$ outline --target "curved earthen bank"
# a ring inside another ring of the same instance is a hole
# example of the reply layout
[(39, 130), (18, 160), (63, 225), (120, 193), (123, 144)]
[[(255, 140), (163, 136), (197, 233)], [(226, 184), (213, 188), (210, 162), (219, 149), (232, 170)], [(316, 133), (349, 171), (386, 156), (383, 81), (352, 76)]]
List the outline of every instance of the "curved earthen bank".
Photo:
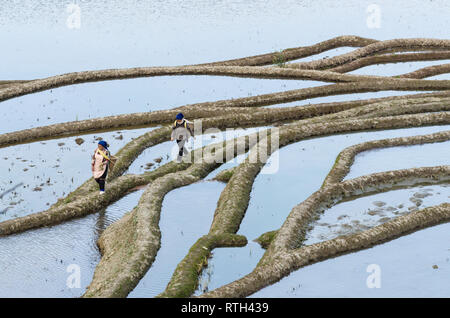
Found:
[[(233, 143), (221, 143), (220, 149), (216, 149), (215, 154), (210, 154), (194, 163), (184, 171), (168, 174), (155, 180), (144, 192), (136, 208), (120, 220), (107, 228), (98, 241), (99, 246), (102, 252), (102, 258), (96, 269), (93, 280), (88, 287), (84, 297), (126, 297), (131, 290), (135, 287), (153, 262), (160, 245), (160, 238), (159, 221), (162, 203), (165, 195), (173, 189), (191, 184), (204, 178), (211, 172), (222, 164), (226, 159), (227, 154), (232, 153), (237, 157), (241, 148), (245, 152), (255, 144), (257, 138), (246, 137), (239, 138)], [(227, 245), (222, 235), (218, 237), (210, 242), (212, 246)], [(193, 152), (192, 157), (196, 157), (195, 152), (203, 153), (203, 148)], [(238, 239), (236, 244), (241, 244), (242, 240)]]
[[(447, 65), (426, 68), (396, 77), (362, 76), (343, 73), (370, 63), (440, 59), (449, 58), (450, 40), (414, 39), (381, 41), (344, 36), (310, 46), (245, 58), (193, 66), (145, 68), (80, 72), (29, 81), (0, 81), (0, 101), (55, 87), (87, 82), (148, 76), (175, 75), (216, 75), (264, 78), (303, 79), (337, 82), (336, 84), (227, 100), (194, 104), (152, 113), (130, 114), (41, 127), (0, 135), (0, 147), (35, 141), (44, 138), (52, 138), (108, 129), (169, 124), (180, 109), (190, 118), (203, 119), (203, 128), (214, 127), (264, 126), (292, 122), (279, 128), (279, 147), (308, 138), (338, 133), (450, 124), (450, 81), (424, 80), (420, 78), (446, 73), (450, 70)], [(144, 149), (170, 139), (170, 127), (164, 126), (145, 134), (126, 145), (118, 153), (119, 160), (114, 171), (109, 175), (110, 191), (101, 198), (93, 192), (94, 186), (91, 179), (46, 211), (0, 223), (0, 235), (7, 235), (38, 227), (58, 224), (72, 218), (95, 212), (123, 196), (136, 186), (149, 184), (136, 208), (106, 230), (98, 242), (103, 255), (85, 297), (124, 297), (134, 288), (155, 258), (160, 242), (160, 236), (158, 223), (162, 200), (168, 191), (200, 180), (217, 167), (216, 163), (169, 163), (151, 172), (140, 175), (122, 175)], [(355, 154), (370, 148), (432, 142), (448, 138), (447, 132), (421, 138), (381, 141), (350, 149), (337, 160), (336, 165), (320, 190), (293, 210), (277, 235), (271, 235), (269, 248), (253, 273), (235, 282), (204, 295), (226, 297), (245, 296), (281, 278), (299, 267), (342, 253), (367, 247), (419, 228), (433, 225), (449, 218), (449, 206), (445, 204), (409, 214), (364, 232), (304, 247), (297, 248), (304, 227), (318, 211), (342, 198), (366, 191), (388, 190), (396, 182), (436, 182), (449, 179), (449, 167), (418, 168), (375, 174), (341, 182)], [(264, 165), (263, 161), (254, 163), (247, 160), (234, 170), (219, 200), (210, 231), (206, 236), (201, 237), (177, 268), (162, 297), (183, 297), (192, 295), (205, 259), (214, 248), (222, 246), (241, 246), (246, 244), (246, 238), (235, 234), (246, 211), (253, 181)], [(409, 91), (426, 90), (443, 92), (284, 108), (259, 108), (263, 106), (333, 95), (380, 91), (385, 90)], [(363, 47), (352, 52), (331, 58), (312, 62), (285, 64), (286, 61), (316, 54), (340, 46)], [(248, 156), (260, 156), (259, 149), (270, 148), (266, 140), (261, 140)], [(437, 52), (379, 55), (383, 53), (410, 51), (432, 50)], [(253, 67), (278, 63), (281, 67)], [(247, 145), (246, 151), (253, 145)]]
[[(2, 134), (0, 136), (0, 147), (6, 147), (23, 143), (28, 143), (46, 139), (74, 136), (81, 134), (104, 131), (119, 128), (128, 128), (171, 123), (176, 113), (183, 111), (189, 119), (208, 119), (208, 123), (216, 128), (238, 127), (231, 125), (250, 126), (262, 125), (289, 120), (297, 120), (334, 113), (365, 105), (392, 101), (394, 106), (398, 102), (412, 103), (419, 102), (424, 103), (445, 101), (450, 96), (450, 92), (445, 92), (415, 94), (409, 95), (367, 99), (354, 101), (313, 104), (302, 106), (274, 108), (262, 108), (240, 107), (238, 112), (233, 108), (218, 107), (221, 101), (209, 103), (211, 107), (207, 107), (202, 104), (196, 104), (165, 111), (158, 111), (146, 113), (138, 113), (105, 117), (51, 125)], [(276, 93), (265, 101), (271, 105), (279, 101)], [(254, 96), (253, 100), (256, 104), (261, 96)], [(208, 127), (206, 122), (203, 127)]]
[[(261, 160), (255, 163), (250, 163), (248, 158), (242, 164), (233, 169), (233, 173), (221, 195), (214, 216), (209, 235), (215, 235), (224, 233), (233, 234), (237, 232), (250, 200), (250, 194), (254, 180), (266, 162)], [(381, 117), (373, 120), (367, 119), (355, 119), (338, 123), (302, 124), (300, 130), (294, 131), (294, 124), (281, 127), (279, 137), (279, 148), (308, 137), (348, 131), (352, 129), (361, 130), (374, 128), (373, 123), (380, 124)], [(195, 264), (191, 262), (200, 261), (190, 254), (198, 254), (197, 250), (194, 246), (176, 269), (173, 276), (166, 289), (159, 297), (188, 297), (193, 294), (197, 286), (199, 273), (195, 274), (191, 269), (201, 267), (200, 263)], [(415, 144), (447, 140), (450, 136), (449, 132), (427, 136), (405, 138), (398, 140), (372, 142), (359, 147), (363, 150), (388, 145)], [(297, 237), (300, 229), (290, 230), (294, 237)], [(306, 224), (309, 222), (296, 220), (291, 224)], [(341, 158), (347, 158), (348, 169), (352, 163), (346, 155)], [(273, 249), (278, 251), (282, 248), (275, 243)], [(253, 153), (257, 156), (258, 149), (254, 149), (249, 156)], [(309, 212), (313, 213), (314, 209), (308, 205)], [(265, 147), (259, 148), (271, 152), (269, 145), (269, 149)], [(335, 172), (343, 178), (341, 170)], [(328, 192), (323, 197), (331, 197)], [(351, 154), (356, 155), (357, 150)], [(386, 118), (386, 122), (392, 121)]]
[(280, 230), (265, 235), (268, 249), (254, 271), (241, 279), (203, 295), (203, 297), (245, 297), (279, 280), (293, 271), (303, 266), (341, 254), (369, 247), (419, 229), (434, 225), (450, 219), (450, 204), (445, 204), (411, 213), (360, 233), (346, 236), (308, 246), (297, 248), (305, 234), (306, 227), (316, 215), (342, 199), (370, 192), (384, 191), (395, 186), (408, 186), (415, 183), (435, 183), (450, 180), (450, 166), (418, 168), (377, 173), (341, 182), (348, 172), (356, 154), (372, 149), (446, 141), (450, 139), (450, 131), (420, 136), (372, 141), (349, 147), (342, 151), (326, 179), (321, 189), (293, 209)]

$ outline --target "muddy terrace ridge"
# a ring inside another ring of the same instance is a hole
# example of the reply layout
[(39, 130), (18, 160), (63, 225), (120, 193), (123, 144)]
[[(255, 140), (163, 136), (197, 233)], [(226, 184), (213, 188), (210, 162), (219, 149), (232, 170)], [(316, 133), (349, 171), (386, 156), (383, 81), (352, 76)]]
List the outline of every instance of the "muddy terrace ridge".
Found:
[[(218, 200), (210, 230), (207, 234), (199, 238), (176, 268), (168, 285), (158, 297), (192, 297), (197, 287), (200, 276), (214, 248), (246, 246), (247, 237), (236, 234), (247, 209), (254, 180), (265, 166), (265, 160), (249, 160), (263, 157), (262, 151), (268, 151), (269, 155), (281, 148), (306, 139), (356, 132), (442, 125), (450, 125), (450, 81), (425, 79), (450, 72), (449, 64), (436, 65), (393, 77), (347, 74), (353, 70), (370, 65), (417, 61), (445, 60), (450, 57), (450, 40), (419, 38), (381, 41), (354, 36), (341, 36), (309, 46), (290, 48), (281, 51), (205, 64), (163, 67), (145, 67), (76, 72), (39, 79), (0, 80), (0, 101), (60, 87), (91, 82), (147, 77), (196, 75), (201, 76), (224, 76), (267, 79), (311, 80), (327, 83), (326, 85), (240, 98), (192, 104), (153, 112), (135, 113), (43, 126), (0, 135), (0, 148), (50, 139), (125, 128), (159, 126), (131, 141), (116, 153), (118, 161), (114, 170), (108, 177), (108, 190), (105, 195), (98, 195), (94, 180), (90, 179), (46, 210), (0, 223), (0, 237), (48, 226), (52, 226), (97, 212), (126, 195), (130, 190), (140, 186), (146, 186), (138, 205), (104, 231), (97, 242), (102, 255), (92, 280), (83, 297), (126, 297), (136, 286), (156, 259), (161, 242), (159, 223), (163, 199), (169, 191), (200, 181), (236, 154), (234, 146), (249, 157), (227, 174), (226, 185)], [(357, 154), (375, 149), (444, 142), (450, 140), (450, 131), (442, 131), (434, 134), (378, 140), (355, 145), (343, 150), (320, 188), (308, 198), (292, 209), (282, 226), (271, 234), (265, 244), (266, 252), (252, 272), (233, 282), (203, 294), (199, 297), (247, 297), (303, 267), (329, 258), (364, 249), (450, 220), (450, 204), (446, 203), (412, 212), (366, 230), (307, 246), (301, 244), (309, 225), (317, 215), (343, 199), (348, 200), (370, 191), (381, 191), (418, 184), (434, 184), (450, 181), (450, 166), (422, 167), (376, 173), (344, 181)], [(201, 135), (211, 128), (261, 127), (278, 126), (277, 146), (271, 142), (269, 129), (266, 138), (236, 138), (233, 143), (219, 142), (213, 146), (218, 150), (232, 150), (233, 156), (224, 157), (226, 151), (204, 152), (202, 147), (190, 154), (206, 157), (201, 161), (169, 162), (152, 171), (139, 175), (124, 174), (136, 158), (146, 149), (170, 140), (171, 124), (176, 113), (182, 111), (188, 119), (201, 120), (202, 128), (196, 133)], [(319, 97), (381, 91), (411, 91), (408, 95), (287, 107), (263, 107), (296, 101), (309, 101)], [(340, 47), (355, 47), (352, 52), (308, 62), (298, 61)]]

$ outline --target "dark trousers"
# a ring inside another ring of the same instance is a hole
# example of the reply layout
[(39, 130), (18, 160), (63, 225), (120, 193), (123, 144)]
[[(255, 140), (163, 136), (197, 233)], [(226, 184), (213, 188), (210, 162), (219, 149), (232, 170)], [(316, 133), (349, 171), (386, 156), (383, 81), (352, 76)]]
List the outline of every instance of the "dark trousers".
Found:
[(104, 173), (103, 174), (100, 178), (96, 178), (95, 180), (99, 185), (100, 191), (104, 191), (105, 189), (105, 181), (107, 176), (108, 170), (108, 166), (107, 166)]
[(175, 142), (177, 142), (179, 149), (179, 151), (178, 156), (181, 157), (184, 155), (182, 154), (187, 154), (188, 152), (186, 148), (185, 149), (184, 145), (186, 141), (187, 140), (178, 140)]

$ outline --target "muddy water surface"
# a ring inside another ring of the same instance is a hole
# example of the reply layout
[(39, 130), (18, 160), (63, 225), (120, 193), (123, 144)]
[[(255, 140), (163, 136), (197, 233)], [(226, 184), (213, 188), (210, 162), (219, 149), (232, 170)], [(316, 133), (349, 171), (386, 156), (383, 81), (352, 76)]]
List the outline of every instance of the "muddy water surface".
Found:
[[(266, 232), (278, 229), (282, 224), (293, 207), (303, 201), (309, 196), (320, 188), (324, 179), (333, 165), (337, 156), (345, 147), (367, 141), (379, 139), (426, 134), (449, 129), (449, 125), (441, 126), (391, 130), (383, 132), (367, 132), (326, 137), (302, 141), (279, 149), (279, 170), (273, 174), (261, 174), (257, 176), (252, 190), (250, 203), (238, 233), (246, 236), (250, 242)], [(351, 171), (353, 177), (369, 173), (391, 170), (401, 167), (430, 166), (448, 164), (446, 157), (440, 154), (448, 152), (448, 142), (421, 146), (396, 147), (383, 152), (383, 159), (365, 160), (359, 158), (365, 156), (369, 158), (379, 150), (363, 153), (357, 157), (355, 164), (356, 169)], [(202, 275), (202, 280), (209, 283), (200, 286), (196, 293), (200, 294), (202, 290), (211, 290), (233, 281), (252, 271), (265, 251), (257, 244), (253, 242), (242, 248), (223, 248), (215, 250), (209, 266)], [(397, 206), (403, 203), (405, 207), (410, 207), (412, 203), (409, 199), (414, 195), (407, 192), (398, 198)], [(397, 192), (386, 192), (384, 198), (396, 203)], [(242, 260), (237, 268), (233, 262), (239, 255)], [(437, 195), (439, 203), (445, 202), (448, 197)], [(367, 224), (376, 224), (384, 216), (373, 218), (374, 222)], [(448, 188), (437, 189), (435, 193), (440, 192), (445, 194)], [(417, 155), (413, 155), (426, 146), (426, 151)], [(357, 211), (361, 213), (365, 211), (362, 204)], [(372, 207), (370, 199), (364, 208)], [(268, 161), (273, 161), (276, 156), (272, 156)], [(405, 210), (397, 210), (398, 214)]]
[(450, 268), (450, 249), (448, 243), (450, 239), (450, 222), (416, 232), (372, 248), (331, 259), (300, 269), (275, 284), (255, 293), (250, 297), (448, 297), (450, 290), (449, 286)]
[[(43, 141), (0, 149), (0, 171), (2, 171), (2, 178), (0, 178), (0, 221), (22, 216), (48, 209), (55, 202), (77, 188), (88, 179), (92, 177), (91, 166), (91, 158), (94, 151), (97, 147), (98, 139), (102, 138), (110, 144), (110, 151), (114, 154), (128, 142), (153, 128), (146, 128), (142, 129), (115, 131)], [(79, 145), (76, 140), (82, 137), (83, 143)]]
[(155, 261), (147, 273), (134, 290), (130, 293), (129, 297), (153, 297), (164, 291), (167, 284), (172, 276), (173, 272), (178, 264), (184, 257), (187, 253), (192, 245), (203, 235), (207, 234), (213, 218), (215, 208), (221, 192), (225, 186), (224, 184), (216, 181), (203, 181), (178, 189), (171, 191), (164, 199), (161, 214), (160, 227), (162, 235), (161, 246)]
[(404, 215), (417, 210), (432, 206), (438, 205), (449, 201), (450, 195), (450, 184), (446, 184), (412, 187), (360, 197), (350, 201), (344, 201), (328, 209), (321, 214), (319, 219), (311, 224), (311, 229), (308, 231), (304, 245), (310, 245), (319, 242), (335, 238), (341, 235), (347, 235), (357, 233), (389, 221), (398, 216)]
[[(0, 297), (80, 297), (92, 279), (95, 268), (100, 260), (100, 253), (96, 244), (98, 237), (105, 228), (121, 218), (124, 213), (132, 210), (139, 200), (143, 190), (139, 190), (126, 196), (98, 213), (89, 215), (83, 218), (73, 220), (56, 226), (29, 231), (24, 233), (0, 238), (0, 266), (1, 270), (0, 279)], [(79, 273), (79, 285), (72, 281), (71, 275)]]
[[(71, 13), (64, 1), (48, 0), (44, 1), (3, 1), (0, 12), (0, 37), (4, 43), (1, 53), (1, 80), (39, 78), (75, 71), (142, 66), (194, 64), (278, 51), (286, 48), (313, 44), (338, 35), (352, 34), (379, 39), (418, 37), (447, 38), (449, 2), (445, 1), (377, 1), (383, 17), (379, 29), (367, 26), (367, 7), (373, 2), (352, 0), (344, 4), (329, 0), (319, 1), (213, 1), (171, 0), (162, 2), (126, 0), (80, 2), (81, 28), (69, 28), (67, 21)], [(0, 103), (0, 133), (64, 122), (132, 112), (145, 112), (198, 102), (241, 97), (323, 84), (315, 82), (305, 82), (196, 76), (124, 80), (84, 84), (37, 93)], [(105, 218), (99, 213), (54, 227), (37, 230), (0, 239), (0, 294), (6, 296), (32, 296), (79, 297), (90, 280), (99, 256), (95, 243)], [(11, 191), (1, 197), (0, 220), (40, 211), (85, 181), (89, 176), (89, 154), (94, 146), (94, 135), (82, 137), (87, 141), (80, 147), (70, 138), (0, 149), (1, 192)], [(273, 175), (261, 175), (257, 178), (249, 208), (240, 232), (251, 240), (266, 231), (278, 228), (291, 208), (318, 189), (341, 147), (364, 140), (364, 133), (350, 136), (337, 136), (302, 142), (280, 150), (280, 171)], [(222, 259), (202, 282), (201, 289), (211, 288), (236, 279), (253, 268), (263, 251), (251, 241), (245, 249), (217, 249), (210, 264)], [(199, 215), (210, 215), (223, 185), (209, 182), (185, 188), (190, 200), (200, 200), (198, 193), (210, 193), (203, 204), (186, 199), (190, 206), (196, 206)], [(130, 172), (144, 172), (147, 163), (160, 156), (165, 158), (170, 149), (169, 143), (147, 152), (130, 168)], [(151, 296), (160, 292), (170, 275), (167, 270), (156, 283), (151, 270), (149, 279), (140, 283), (142, 295)], [(67, 266), (73, 263), (81, 266), (81, 289), (66, 289)], [(109, 216), (109, 209), (117, 207), (117, 217), (132, 209), (139, 199), (138, 192), (126, 197), (109, 208), (103, 215)], [(313, 102), (345, 100), (406, 94), (402, 92), (382, 92), (322, 98)], [(383, 67), (387, 74), (399, 74), (415, 70), (418, 63), (399, 63)], [(449, 126), (402, 131), (406, 134), (439, 131)], [(118, 150), (120, 142), (113, 139), (115, 133), (104, 133), (114, 152)], [(171, 267), (186, 253), (174, 249), (175, 256), (169, 256)], [(319, 58), (348, 52), (347, 47), (323, 53)], [(163, 241), (177, 228), (169, 223), (164, 226)], [(397, 133), (379, 132), (370, 134), (376, 139), (390, 137)], [(122, 144), (136, 136), (132, 132), (123, 134)], [(229, 266), (230, 260), (246, 260), (237, 267)], [(203, 234), (203, 228), (192, 234), (192, 240)], [(354, 73), (373, 72), (369, 66)], [(166, 205), (162, 215), (172, 215)], [(303, 101), (285, 105), (307, 104), (312, 101)], [(165, 243), (167, 256), (172, 246)], [(220, 169), (234, 165), (230, 162)], [(433, 78), (449, 78), (444, 75)], [(435, 157), (440, 159), (441, 150)]]

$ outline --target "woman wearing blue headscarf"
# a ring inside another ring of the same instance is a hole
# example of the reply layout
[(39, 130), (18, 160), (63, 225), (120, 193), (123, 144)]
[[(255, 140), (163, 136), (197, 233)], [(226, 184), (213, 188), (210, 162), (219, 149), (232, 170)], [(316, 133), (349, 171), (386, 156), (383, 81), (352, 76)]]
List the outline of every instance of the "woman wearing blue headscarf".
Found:
[(176, 119), (172, 127), (171, 141), (176, 140), (179, 148), (177, 159), (178, 162), (181, 162), (183, 155), (188, 153), (187, 149), (184, 146), (189, 137), (194, 136), (194, 133), (192, 127), (192, 123), (185, 119), (183, 113), (176, 114)]
[(110, 153), (108, 149), (109, 145), (105, 141), (101, 140), (98, 144), (98, 148), (96, 149), (92, 158), (92, 164), (91, 162), (93, 176), (95, 180), (99, 185), (100, 190), (100, 194), (104, 194), (105, 188), (105, 181), (107, 176), (109, 163), (110, 163)]

